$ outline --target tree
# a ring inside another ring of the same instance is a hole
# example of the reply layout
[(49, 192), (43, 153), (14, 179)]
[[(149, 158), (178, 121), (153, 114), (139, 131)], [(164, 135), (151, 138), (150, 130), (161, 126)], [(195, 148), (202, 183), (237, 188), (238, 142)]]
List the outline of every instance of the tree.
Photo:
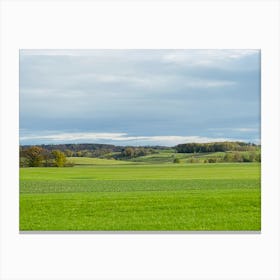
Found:
[(53, 155), (46, 149), (42, 149), (41, 156), (42, 154), (42, 160), (44, 161), (43, 165), (46, 167), (52, 166), (52, 161)]
[(52, 154), (54, 157), (54, 165), (57, 167), (64, 167), (66, 163), (66, 158), (64, 153), (58, 150), (54, 150), (53, 152), (52, 150)]
[(128, 147), (124, 149), (123, 153), (125, 157), (127, 157), (132, 158), (134, 155), (134, 149), (130, 147)]
[(244, 153), (243, 152), (242, 157), (243, 162), (250, 162), (250, 160), (251, 162), (250, 157), (248, 153)]
[(74, 152), (69, 149), (66, 149), (64, 152), (67, 157), (72, 157), (74, 153), (72, 153)]
[(81, 151), (77, 151), (76, 156), (78, 157), (82, 157), (83, 156)]
[(32, 146), (23, 151), (22, 154), (25, 158), (28, 166), (31, 167), (38, 167), (42, 165), (43, 158), (42, 154), (43, 150), (41, 147), (36, 146)]
[(234, 161), (237, 162), (243, 162), (243, 159), (241, 153), (237, 152), (235, 152), (233, 158)]
[(225, 141), (227, 142), (222, 142), (202, 143), (192, 143), (180, 144), (174, 147), (179, 153), (195, 153), (214, 152), (237, 151), (254, 151), (259, 147), (250, 143), (236, 142), (231, 142)]
[(256, 153), (255, 152), (251, 152), (249, 156), (249, 160), (250, 162), (254, 162), (256, 159)]
[(256, 156), (256, 160), (257, 162), (261, 162), (261, 153), (258, 153)]
[(232, 153), (226, 153), (223, 160), (226, 162), (230, 162), (234, 161), (234, 157)]

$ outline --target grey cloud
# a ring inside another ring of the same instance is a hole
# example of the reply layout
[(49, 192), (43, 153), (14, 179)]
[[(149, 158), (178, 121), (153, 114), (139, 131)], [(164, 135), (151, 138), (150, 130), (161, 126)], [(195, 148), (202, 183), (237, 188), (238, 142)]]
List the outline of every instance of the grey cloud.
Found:
[[(252, 125), (259, 122), (260, 90), (259, 52), (250, 50), (207, 51), (161, 50), (122, 50), (74, 51), (26, 50), (21, 52), (20, 59), (20, 127), (37, 131), (41, 129), (56, 130), (88, 131), (87, 130), (131, 133), (138, 135), (160, 134), (169, 135), (181, 135), (185, 131), (201, 136), (206, 129), (216, 124), (238, 127), (242, 125)], [(166, 61), (166, 57), (174, 55), (171, 61)], [(230, 135), (230, 131), (224, 130), (224, 135)], [(180, 57), (181, 61), (176, 61), (176, 55)], [(212, 63), (203, 63), (207, 59)], [(242, 132), (249, 135), (250, 131)]]

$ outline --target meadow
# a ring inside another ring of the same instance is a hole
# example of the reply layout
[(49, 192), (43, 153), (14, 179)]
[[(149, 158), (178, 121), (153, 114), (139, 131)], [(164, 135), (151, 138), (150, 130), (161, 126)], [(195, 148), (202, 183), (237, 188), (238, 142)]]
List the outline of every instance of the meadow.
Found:
[[(156, 164), (150, 155), (147, 161), (134, 162), (102, 159), (72, 159), (80, 164), (71, 168), (20, 168), (20, 230), (24, 231), (35, 230), (52, 230), (129, 231), (133, 230), (150, 231), (166, 230), (171, 231), (178, 231), (189, 230), (196, 231), (211, 230), (259, 231), (261, 227), (261, 199), (260, 176), (260, 163), (247, 163), (175, 164), (168, 162), (164, 164)], [(164, 162), (169, 155), (161, 155)]]

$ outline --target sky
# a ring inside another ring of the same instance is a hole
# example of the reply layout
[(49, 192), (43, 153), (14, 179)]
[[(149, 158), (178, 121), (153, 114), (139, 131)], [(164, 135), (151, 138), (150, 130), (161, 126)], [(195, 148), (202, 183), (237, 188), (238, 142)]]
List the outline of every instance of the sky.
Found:
[(239, 141), (260, 143), (260, 51), (251, 49), (189, 50), (177, 49), (167, 50), (127, 50), (20, 50), (20, 145), (75, 143), (101, 143), (119, 145), (155, 145), (172, 146), (182, 143), (194, 142)]

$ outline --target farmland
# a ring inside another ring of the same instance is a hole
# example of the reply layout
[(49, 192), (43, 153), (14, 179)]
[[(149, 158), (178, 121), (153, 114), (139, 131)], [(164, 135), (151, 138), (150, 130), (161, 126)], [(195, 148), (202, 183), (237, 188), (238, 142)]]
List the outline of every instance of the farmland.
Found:
[[(184, 162), (180, 164), (173, 164), (170, 155), (162, 153), (159, 155), (150, 155), (138, 162), (100, 159), (86, 159), (72, 158), (78, 165), (71, 168), (58, 168), (50, 167), (20, 168), (20, 230), (24, 231), (33, 230), (79, 230), (114, 231), (121, 230), (125, 231), (134, 230), (196, 230), (252, 230), (257, 231), (261, 229), (260, 188), (260, 163), (235, 163), (189, 164)], [(156, 162), (155, 157), (160, 157), (164, 160)]]

